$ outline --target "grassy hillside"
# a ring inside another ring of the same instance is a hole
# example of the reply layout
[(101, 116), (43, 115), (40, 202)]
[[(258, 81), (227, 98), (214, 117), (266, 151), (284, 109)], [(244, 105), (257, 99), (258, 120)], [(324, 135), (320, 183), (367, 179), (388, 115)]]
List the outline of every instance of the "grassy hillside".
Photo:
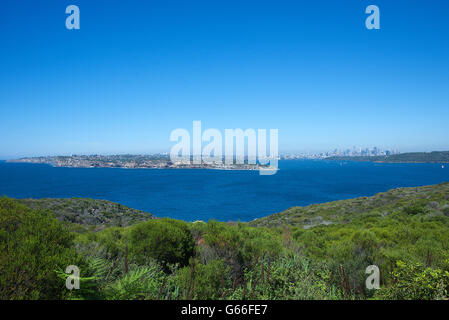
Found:
[(281, 212), (250, 222), (250, 226), (265, 226), (269, 227), (280, 226), (300, 226), (304, 228), (308, 228), (319, 225), (327, 225), (335, 223), (347, 223), (357, 218), (373, 216), (381, 217), (385, 217), (396, 211), (413, 212), (423, 217), (442, 216), (449, 216), (449, 184), (448, 182), (437, 185), (419, 187), (394, 189), (387, 192), (379, 193), (371, 197), (362, 197), (353, 199), (336, 201), (319, 204), (315, 204), (304, 207), (293, 207)]
[(93, 227), (97, 230), (112, 226), (126, 226), (156, 218), (154, 216), (143, 211), (130, 208), (120, 204), (105, 200), (97, 200), (86, 198), (69, 198), (65, 199), (53, 198), (45, 198), (43, 199), (19, 199), (17, 201), (33, 209), (46, 210), (52, 212), (58, 220), (81, 225), (85, 227)]

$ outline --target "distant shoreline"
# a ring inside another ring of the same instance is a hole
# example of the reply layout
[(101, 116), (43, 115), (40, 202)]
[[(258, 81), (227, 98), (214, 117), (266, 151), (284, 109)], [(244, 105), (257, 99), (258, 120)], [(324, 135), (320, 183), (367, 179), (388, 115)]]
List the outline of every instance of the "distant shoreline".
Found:
[(349, 161), (364, 162), (387, 163), (429, 163), (440, 164), (449, 163), (449, 151), (436, 151), (432, 152), (423, 152), (405, 153), (392, 155), (382, 156), (336, 156), (325, 158), (323, 160), (338, 161)]
[(264, 165), (243, 163), (245, 164), (226, 164), (217, 162), (212, 164), (205, 163), (197, 164), (178, 162), (172, 162), (168, 156), (162, 155), (121, 155), (103, 156), (99, 155), (83, 156), (76, 156), (61, 156), (39, 157), (31, 157), (7, 160), (4, 162), (12, 163), (45, 164), (56, 168), (60, 167), (65, 168), (106, 168), (129, 169), (202, 169), (223, 170), (232, 171), (237, 170), (239, 171), (246, 170), (250, 171), (268, 169), (268, 167)]

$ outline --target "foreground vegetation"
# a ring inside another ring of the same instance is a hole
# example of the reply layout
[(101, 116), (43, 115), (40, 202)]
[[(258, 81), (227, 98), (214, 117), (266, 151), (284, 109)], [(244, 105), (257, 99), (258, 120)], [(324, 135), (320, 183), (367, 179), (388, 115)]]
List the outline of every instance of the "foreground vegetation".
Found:
[[(48, 210), (32, 209), (14, 199), (0, 198), (0, 299), (447, 299), (449, 286), (449, 182), (434, 186), (398, 189), (372, 197), (340, 201), (289, 210), (251, 223), (223, 223), (214, 221), (189, 223), (168, 219), (154, 219), (122, 227), (111, 226), (99, 231), (78, 230), (65, 223), (59, 222)], [(81, 289), (69, 291), (65, 287), (66, 275), (64, 271), (67, 265), (77, 265), (81, 271)], [(380, 290), (367, 290), (365, 270), (368, 265), (377, 265), (380, 269)]]

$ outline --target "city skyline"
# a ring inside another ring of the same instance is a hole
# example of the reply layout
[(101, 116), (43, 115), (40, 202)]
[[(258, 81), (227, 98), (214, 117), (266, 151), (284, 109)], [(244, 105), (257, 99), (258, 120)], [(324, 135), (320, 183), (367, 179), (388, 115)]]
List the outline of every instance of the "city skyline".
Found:
[(393, 155), (402, 153), (397, 149), (385, 149), (378, 147), (371, 147), (373, 148), (365, 147), (366, 148), (353, 146), (352, 148), (340, 149), (336, 148), (331, 151), (317, 152), (305, 152), (281, 153), (281, 158), (284, 159), (310, 158), (312, 159), (329, 157), (336, 156), (386, 156)]

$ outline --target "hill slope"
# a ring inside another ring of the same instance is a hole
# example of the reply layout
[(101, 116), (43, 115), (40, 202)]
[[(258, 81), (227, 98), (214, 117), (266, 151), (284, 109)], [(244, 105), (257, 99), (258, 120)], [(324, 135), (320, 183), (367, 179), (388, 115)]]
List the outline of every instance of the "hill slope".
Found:
[(362, 197), (358, 198), (311, 205), (304, 207), (293, 207), (281, 212), (263, 218), (257, 219), (249, 223), (252, 226), (265, 226), (269, 227), (290, 225), (291, 226), (300, 226), (307, 228), (322, 224), (346, 223), (358, 218), (371, 215), (386, 216), (395, 211), (405, 211), (411, 214), (433, 215), (431, 216), (444, 215), (449, 216), (449, 182), (443, 184), (420, 187), (404, 188), (400, 188), (377, 194), (371, 197)]
[(49, 210), (54, 213), (55, 217), (60, 221), (78, 224), (86, 226), (95, 226), (101, 229), (105, 227), (114, 226), (126, 226), (156, 218), (154, 216), (143, 211), (130, 208), (120, 204), (105, 200), (97, 200), (86, 198), (68, 198), (64, 199), (54, 198), (45, 198), (43, 199), (18, 199), (19, 202), (33, 209)]

